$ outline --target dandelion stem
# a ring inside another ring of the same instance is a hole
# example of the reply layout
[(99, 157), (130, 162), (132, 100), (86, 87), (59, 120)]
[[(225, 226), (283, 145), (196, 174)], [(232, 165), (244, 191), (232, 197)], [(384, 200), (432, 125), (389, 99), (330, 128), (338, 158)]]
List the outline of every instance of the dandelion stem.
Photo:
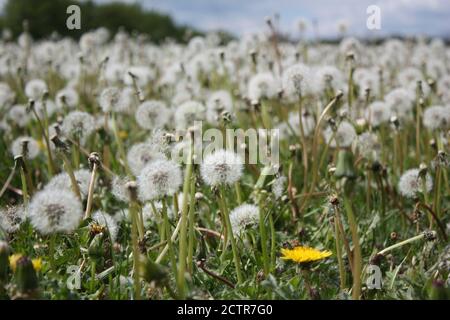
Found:
[(193, 273), (193, 261), (195, 233), (195, 227), (194, 229), (195, 223), (195, 185), (196, 181), (195, 180), (195, 176), (193, 175), (191, 179), (190, 191), (189, 202), (189, 231), (188, 254), (188, 269), (189, 273)]
[(388, 252), (401, 247), (405, 245), (416, 241), (424, 238), (426, 234), (427, 233), (422, 233), (418, 235), (405, 240), (390, 246), (377, 253), (377, 255), (384, 255)]
[(91, 164), (92, 168), (90, 180), (88, 190), (87, 202), (85, 214), (84, 219), (86, 219), (90, 218), (93, 200), (94, 189), (97, 171), (99, 164), (100, 166), (100, 161), (98, 153), (95, 152), (90, 155), (89, 160), (90, 165)]
[(346, 210), (350, 229), (351, 230), (353, 246), (354, 246), (353, 267), (353, 282), (352, 295), (353, 299), (358, 300), (360, 299), (361, 289), (361, 280), (362, 260), (360, 244), (357, 227), (357, 223), (353, 211), (352, 206), (348, 199), (347, 195), (344, 195), (344, 206)]
[(265, 210), (264, 201), (263, 197), (259, 191), (259, 227), (261, 243), (261, 247), (263, 262), (263, 267), (265, 276), (269, 275), (270, 269), (270, 263), (267, 251), (267, 234), (265, 222)]
[[(224, 220), (226, 229), (226, 231), (231, 242), (233, 256), (237, 277), (238, 284), (241, 284), (243, 282), (243, 278), (241, 269), (240, 264), (240, 259), (238, 253), (237, 245), (234, 237), (230, 219), (228, 209), (226, 205), (225, 198), (225, 193), (224, 186), (219, 186), (220, 192), (219, 199)], [(227, 247), (228, 246), (224, 246), (223, 250), (226, 251)]]

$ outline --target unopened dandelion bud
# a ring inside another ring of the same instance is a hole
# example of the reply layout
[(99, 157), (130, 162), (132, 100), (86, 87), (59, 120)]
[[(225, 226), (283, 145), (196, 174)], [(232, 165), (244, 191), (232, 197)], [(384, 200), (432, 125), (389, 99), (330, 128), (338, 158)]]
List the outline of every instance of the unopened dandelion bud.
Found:
[(35, 269), (34, 270), (32, 260), (25, 256), (21, 256), (17, 261), (15, 265), (15, 271), (14, 273), (15, 281), (19, 294), (31, 294), (35, 292), (38, 288), (38, 281)]
[(105, 255), (103, 243), (104, 245), (104, 233), (99, 233), (94, 236), (94, 237), (91, 242), (88, 249), (88, 254), (92, 259), (96, 260), (100, 258)]
[(161, 265), (154, 262), (149, 259), (146, 259), (144, 263), (140, 264), (142, 268), (141, 273), (144, 279), (145, 280), (149, 283), (153, 283), (157, 286), (161, 285), (165, 283), (167, 279), (167, 274), (168, 276), (166, 269)]
[(353, 157), (354, 159), (353, 154), (350, 150), (343, 149), (339, 151), (337, 163), (336, 168), (336, 170), (334, 174), (337, 178), (343, 178), (345, 177), (351, 179), (356, 178), (356, 174), (353, 163), (354, 162)]
[(433, 280), (429, 289), (429, 298), (432, 300), (446, 300), (450, 299), (450, 291), (448, 287), (445, 282), (445, 281), (438, 279), (434, 279), (436, 280)]
[(9, 262), (10, 248), (7, 242), (3, 241), (0, 241), (0, 286), (2, 285), (1, 284), (7, 281), (7, 277), (9, 266)]
[(137, 201), (138, 195), (138, 187), (136, 181), (130, 181), (126, 183), (126, 190), (128, 190), (128, 195), (130, 200), (133, 201)]

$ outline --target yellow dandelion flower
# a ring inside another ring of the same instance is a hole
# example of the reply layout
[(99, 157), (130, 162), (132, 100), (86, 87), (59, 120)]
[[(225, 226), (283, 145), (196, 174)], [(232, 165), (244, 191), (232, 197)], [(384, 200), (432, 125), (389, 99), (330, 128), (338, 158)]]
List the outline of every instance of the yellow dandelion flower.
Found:
[(291, 260), (298, 263), (306, 263), (321, 260), (327, 258), (333, 254), (328, 250), (324, 251), (317, 250), (313, 248), (303, 246), (299, 246), (292, 249), (281, 249), (281, 253), (283, 254), (282, 259), (287, 260)]
[[(22, 254), (14, 254), (9, 257), (10, 268), (15, 272), (17, 264), (17, 262), (22, 256)], [(42, 268), (42, 259), (40, 258), (34, 258), (36, 259), (32, 259), (32, 264), (35, 271), (40, 271)]]
[(14, 271), (15, 271), (17, 262), (22, 256), (22, 254), (14, 254), (10, 256), (9, 259), (10, 268)]
[(125, 139), (128, 137), (128, 132), (123, 130), (119, 131), (119, 134), (120, 138)]
[(34, 258), (36, 259), (32, 259), (33, 268), (38, 272), (39, 271), (42, 269), (42, 259), (40, 258)]

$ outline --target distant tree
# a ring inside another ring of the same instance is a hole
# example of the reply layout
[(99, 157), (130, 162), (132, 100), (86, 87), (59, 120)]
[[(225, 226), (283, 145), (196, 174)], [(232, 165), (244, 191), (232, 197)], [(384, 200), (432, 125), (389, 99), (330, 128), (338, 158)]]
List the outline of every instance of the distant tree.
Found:
[[(159, 42), (169, 38), (179, 41), (186, 40), (185, 35), (188, 30), (186, 26), (177, 26), (170, 16), (153, 11), (144, 10), (139, 4), (130, 4), (115, 2), (104, 4), (96, 4), (92, 1), (80, 2), (72, 0), (41, 0), (37, 1), (27, 0), (8, 0), (4, 8), (3, 14), (0, 18), (0, 28), (9, 28), (15, 38), (23, 31), (23, 21), (28, 20), (29, 31), (33, 37), (37, 39), (47, 37), (55, 32), (63, 36), (78, 38), (85, 32), (100, 27), (106, 27), (114, 34), (121, 28), (129, 32), (147, 33), (152, 41)], [(66, 8), (73, 4), (80, 6), (81, 12), (81, 30), (69, 30), (66, 26), (67, 15)], [(199, 34), (199, 31), (192, 31), (192, 35)]]

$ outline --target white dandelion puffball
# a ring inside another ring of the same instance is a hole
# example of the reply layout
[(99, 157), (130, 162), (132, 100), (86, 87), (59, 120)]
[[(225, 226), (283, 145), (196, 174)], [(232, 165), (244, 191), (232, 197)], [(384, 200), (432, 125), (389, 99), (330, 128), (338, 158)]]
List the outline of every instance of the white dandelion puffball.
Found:
[(0, 82), (0, 110), (6, 106), (10, 106), (13, 102), (16, 96), (15, 92), (12, 90), (8, 84), (4, 82)]
[(26, 106), (22, 105), (14, 105), (9, 111), (8, 115), (12, 122), (16, 125), (21, 128), (25, 127), (29, 122), (31, 119), (30, 115), (27, 111), (27, 110)]
[(24, 142), (27, 147), (26, 154), (26, 158), (29, 159), (33, 159), (37, 157), (40, 151), (38, 142), (33, 138), (32, 137), (22, 136), (23, 137), (19, 137), (14, 140), (11, 146), (11, 151), (14, 156), (23, 155), (23, 146)]
[[(418, 192), (424, 193), (423, 187), (423, 183), (422, 179), (419, 175), (419, 169), (410, 169), (405, 172), (401, 177), (398, 184), (399, 192), (404, 196), (408, 198), (415, 198)], [(433, 186), (433, 181), (431, 176), (427, 172), (425, 185), (426, 189), (425, 192), (430, 192)]]
[(66, 87), (58, 92), (56, 96), (56, 103), (59, 108), (68, 107), (72, 109), (76, 108), (78, 106), (79, 100), (79, 96), (76, 90), (70, 87)]
[(95, 118), (90, 114), (86, 112), (78, 111), (72, 111), (64, 117), (63, 123), (61, 128), (64, 135), (71, 138), (79, 139), (81, 143), (84, 143), (87, 138), (95, 131)]
[[(44, 189), (47, 190), (52, 190), (56, 189), (59, 190), (63, 190), (67, 192), (72, 192), (72, 185), (70, 177), (67, 172), (62, 172), (52, 178), (47, 184)], [(90, 171), (86, 169), (80, 169), (73, 172), (76, 180), (79, 187), (80, 192), (83, 199), (87, 197), (91, 175)]]
[(75, 194), (66, 190), (51, 189), (47, 189), (37, 193), (32, 199), (29, 208), (28, 214), (32, 224), (37, 230), (43, 234), (48, 234), (58, 232), (69, 233), (75, 230), (78, 226), (83, 217), (82, 205), (75, 195)]
[(33, 79), (28, 82), (25, 87), (25, 93), (28, 98), (36, 101), (42, 99), (42, 98), (44, 94), (48, 89), (46, 84), (43, 80), (39, 79)]
[(248, 83), (248, 98), (251, 100), (258, 100), (263, 99), (275, 97), (278, 92), (278, 88), (277, 83), (274, 77), (271, 73), (267, 72), (265, 73), (259, 73), (253, 76)]
[(232, 112), (233, 104), (231, 95), (228, 91), (224, 90), (220, 90), (212, 93), (207, 102), (207, 110), (206, 117), (208, 121), (212, 124), (217, 124), (222, 112)]
[(12, 233), (18, 230), (21, 224), (26, 218), (26, 211), (23, 205), (19, 205), (17, 206), (13, 206), (0, 209), (0, 228), (9, 233)]
[(365, 158), (374, 160), (379, 158), (381, 151), (381, 144), (379, 143), (378, 136), (375, 134), (371, 132), (365, 132), (358, 136), (357, 141), (357, 147), (359, 151)]
[(339, 125), (337, 131), (335, 132), (329, 127), (327, 127), (323, 134), (327, 143), (330, 143), (330, 147), (350, 147), (353, 142), (357, 136), (355, 129), (352, 124), (346, 121), (342, 121)]
[(129, 182), (133, 181), (130, 177), (126, 176), (123, 177), (119, 176), (114, 176), (111, 183), (111, 191), (114, 197), (118, 200), (124, 202), (128, 202), (130, 199), (130, 197), (127, 186)]
[(231, 151), (225, 150), (218, 150), (206, 156), (203, 161), (200, 168), (201, 175), (206, 184), (213, 186), (225, 184), (230, 185), (238, 181), (241, 177), (243, 173), (243, 162), (240, 156)]
[[(60, 108), (51, 100), (46, 100), (45, 102), (41, 101), (36, 101), (34, 105), (34, 108), (40, 119), (45, 119), (45, 117), (50, 117)], [(45, 111), (44, 109), (45, 106)]]
[(138, 184), (140, 197), (144, 200), (152, 200), (161, 198), (165, 196), (170, 196), (177, 192), (182, 183), (182, 173), (178, 164), (170, 160), (155, 160), (147, 165), (140, 173), (137, 180)]
[(180, 130), (184, 130), (188, 128), (193, 125), (195, 121), (201, 121), (205, 119), (205, 109), (204, 105), (196, 101), (187, 101), (181, 104), (177, 109), (175, 113), (175, 127)]
[(141, 128), (149, 130), (159, 128), (163, 128), (168, 122), (170, 118), (169, 110), (166, 105), (163, 101), (154, 100), (150, 100), (142, 103), (138, 108), (135, 114), (136, 121)]
[(424, 111), (423, 118), (423, 124), (427, 129), (433, 130), (444, 129), (450, 127), (450, 108), (446, 108), (442, 106), (430, 106)]
[(368, 121), (375, 127), (388, 122), (390, 118), (390, 110), (387, 104), (383, 102), (379, 101), (375, 101), (369, 105), (367, 110), (366, 111), (366, 120)]
[(118, 105), (123, 102), (122, 101), (122, 93), (120, 89), (116, 87), (110, 87), (103, 89), (100, 95), (99, 100), (99, 104), (102, 109), (103, 113), (108, 113), (112, 111), (116, 111), (118, 109), (123, 109)]
[[(315, 83), (314, 85), (317, 91), (317, 92), (321, 92), (325, 90), (329, 86), (335, 90), (343, 90), (343, 88), (346, 88), (346, 85), (344, 76), (340, 70), (333, 66), (324, 66), (318, 68), (314, 79)], [(305, 81), (309, 81), (308, 79)]]
[(412, 116), (413, 103), (415, 98), (414, 96), (411, 96), (410, 91), (404, 88), (396, 88), (388, 93), (385, 97), (386, 104), (390, 107), (391, 113), (395, 115), (399, 118), (411, 118)]
[(165, 160), (166, 156), (158, 150), (158, 148), (151, 144), (147, 143), (139, 143), (132, 146), (128, 152), (127, 157), (128, 164), (133, 174), (138, 175), (145, 166), (153, 161), (158, 160)]
[(118, 231), (119, 231), (119, 227), (116, 221), (112, 216), (102, 211), (97, 211), (92, 215), (92, 219), (96, 222), (101, 226), (107, 229), (113, 242), (117, 239)]
[(274, 180), (271, 187), (272, 192), (274, 195), (275, 199), (279, 199), (282, 196), (286, 189), (286, 185), (287, 179), (285, 176), (280, 176), (275, 179)]
[(287, 96), (296, 97), (303, 96), (311, 92), (312, 88), (311, 84), (313, 80), (311, 75), (311, 71), (309, 67), (303, 64), (295, 64), (290, 67), (284, 71), (282, 78), (282, 84), (284, 92)]
[[(303, 113), (302, 118), (302, 120), (303, 132), (305, 136), (310, 136), (313, 132), (315, 128), (315, 120), (313, 116), (311, 114)], [(300, 136), (300, 118), (298, 112), (292, 112), (289, 114), (288, 121), (288, 125), (289, 123), (288, 130), (292, 129), (296, 135)]]
[(233, 234), (238, 236), (242, 235), (247, 228), (253, 226), (257, 225), (259, 221), (259, 209), (257, 206), (249, 204), (243, 204), (238, 207), (232, 210), (230, 214), (230, 219), (231, 225), (233, 232)]
[[(142, 210), (143, 219), (144, 221), (144, 225), (146, 228), (150, 227), (153, 223), (159, 224), (163, 222), (162, 211), (163, 206), (161, 201), (153, 201), (154, 209), (150, 203), (146, 203)], [(169, 220), (173, 220), (176, 216), (173, 206), (169, 206), (167, 209), (167, 216)], [(182, 191), (178, 195), (178, 202), (180, 209), (182, 206)]]

